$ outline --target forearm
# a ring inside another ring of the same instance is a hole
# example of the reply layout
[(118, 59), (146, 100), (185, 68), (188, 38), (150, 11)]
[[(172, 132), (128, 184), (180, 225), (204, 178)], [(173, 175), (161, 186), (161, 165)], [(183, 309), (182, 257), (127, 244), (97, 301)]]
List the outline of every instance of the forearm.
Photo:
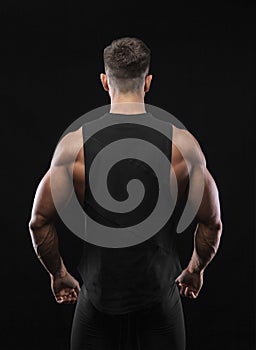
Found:
[(55, 226), (53, 223), (39, 223), (35, 221), (31, 221), (29, 227), (33, 245), (36, 254), (40, 261), (47, 271), (51, 276), (63, 275), (66, 273), (66, 269), (60, 254), (59, 249), (58, 238)]
[(211, 225), (198, 224), (195, 234), (194, 239), (194, 248), (191, 259), (188, 265), (188, 270), (192, 272), (199, 272), (204, 270), (214, 257), (216, 254), (220, 243), (220, 239), (222, 231), (222, 225), (220, 221)]

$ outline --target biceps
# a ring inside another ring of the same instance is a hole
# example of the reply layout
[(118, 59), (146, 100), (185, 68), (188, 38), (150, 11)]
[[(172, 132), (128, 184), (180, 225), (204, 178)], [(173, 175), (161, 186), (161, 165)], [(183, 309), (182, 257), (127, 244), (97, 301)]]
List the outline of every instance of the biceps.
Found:
[(62, 166), (54, 166), (49, 169), (42, 179), (37, 189), (33, 205), (32, 213), (32, 217), (37, 221), (49, 222), (53, 220), (57, 215), (58, 211), (63, 209), (69, 201), (71, 194), (72, 187), (70, 178), (66, 167)]

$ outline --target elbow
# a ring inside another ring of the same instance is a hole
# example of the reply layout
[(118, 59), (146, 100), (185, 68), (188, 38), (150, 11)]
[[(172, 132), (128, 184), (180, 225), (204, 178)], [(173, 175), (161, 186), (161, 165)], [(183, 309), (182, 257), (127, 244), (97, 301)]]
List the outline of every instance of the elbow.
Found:
[(215, 222), (209, 227), (212, 233), (214, 234), (216, 242), (217, 242), (217, 246), (216, 249), (219, 249), (217, 248), (219, 245), (222, 233), (222, 222), (219, 218), (218, 220), (215, 221), (217, 222)]
[(222, 227), (223, 227), (221, 219), (219, 219), (215, 221), (209, 225), (209, 228), (218, 233), (219, 234), (223, 233), (222, 232)]
[(33, 215), (30, 220), (28, 225), (32, 243), (37, 255), (40, 256), (39, 251), (40, 246), (45, 240), (49, 232), (49, 227), (48, 227), (51, 223), (44, 217), (40, 215)]
[(32, 233), (37, 230), (39, 226), (39, 222), (37, 218), (35, 216), (31, 217), (31, 218), (28, 225), (29, 229), (30, 232)]
[(209, 223), (208, 224), (207, 226), (208, 230), (206, 230), (208, 239), (209, 239), (215, 243), (215, 247), (217, 250), (221, 239), (222, 231), (222, 227), (223, 227), (221, 219), (216, 219)]
[(218, 246), (221, 238), (223, 227), (223, 226), (222, 222), (220, 218), (215, 218), (213, 219), (203, 223), (199, 223), (199, 230), (202, 235), (204, 239), (210, 242), (215, 246)]
[(223, 228), (223, 225), (221, 219), (219, 219), (216, 223), (216, 227), (215, 229), (219, 237), (221, 236)]
[(201, 222), (208, 230), (216, 233), (220, 235), (222, 233), (222, 229), (223, 227), (222, 222), (220, 218), (212, 217), (212, 218), (204, 222)]
[(39, 230), (47, 224), (47, 219), (40, 215), (33, 215), (30, 220), (28, 225), (29, 229), (30, 232), (33, 233)]

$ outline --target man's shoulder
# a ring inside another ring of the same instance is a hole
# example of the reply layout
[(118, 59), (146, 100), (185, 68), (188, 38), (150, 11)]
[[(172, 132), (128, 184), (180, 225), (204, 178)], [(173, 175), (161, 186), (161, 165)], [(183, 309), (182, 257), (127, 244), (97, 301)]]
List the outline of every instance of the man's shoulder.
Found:
[(75, 162), (78, 156), (81, 151), (83, 146), (83, 142), (82, 127), (81, 127), (76, 130), (70, 132), (64, 135), (59, 141), (57, 145), (52, 159), (52, 163), (50, 163), (54, 166), (61, 165), (70, 164)]
[(178, 126), (173, 125), (173, 140), (177, 143), (184, 143), (188, 142), (189, 139), (195, 139), (191, 132), (184, 128), (176, 127)]
[(200, 163), (205, 164), (205, 158), (203, 152), (199, 143), (195, 136), (189, 131), (186, 129), (179, 128), (175, 126), (173, 126), (173, 136), (172, 141), (176, 149), (177, 149), (184, 159), (186, 161), (190, 164), (198, 164)]

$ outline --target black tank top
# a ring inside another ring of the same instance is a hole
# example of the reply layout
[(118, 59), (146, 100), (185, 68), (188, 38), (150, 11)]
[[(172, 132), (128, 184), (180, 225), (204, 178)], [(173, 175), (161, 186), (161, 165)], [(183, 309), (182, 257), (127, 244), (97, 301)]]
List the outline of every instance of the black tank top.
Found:
[[(159, 199), (159, 191), (160, 185), (167, 205), (170, 198), (170, 171), (165, 171), (159, 179), (156, 172), (163, 166), (161, 158), (152, 153), (152, 147), (157, 149), (167, 160), (171, 164), (172, 141), (172, 127), (171, 123), (158, 119), (150, 113), (130, 115), (106, 113), (101, 117), (82, 126), (84, 141), (85, 179), (85, 192), (84, 209), (88, 217), (104, 226), (114, 229), (129, 227), (136, 225), (147, 219), (153, 212)], [(176, 228), (181, 210), (176, 204), (172, 214), (166, 222), (150, 237), (144, 236), (144, 240), (137, 244), (123, 247), (103, 247), (87, 241), (83, 242), (83, 252), (78, 268), (83, 281), (82, 292), (87, 293), (91, 301), (98, 310), (112, 314), (121, 314), (149, 306), (167, 297), (175, 287), (175, 279), (181, 271), (181, 267), (176, 244)], [(144, 185), (144, 197), (137, 207), (128, 212), (115, 212), (100, 205), (93, 195), (89, 180), (91, 166), (97, 157), (97, 167), (96, 177), (93, 181), (99, 192), (106, 186), (110, 195), (121, 203), (129, 196), (126, 189), (129, 181), (137, 178)], [(112, 151), (115, 144), (113, 142), (125, 139), (144, 141), (144, 150), (147, 154), (145, 161), (135, 156), (142, 151), (136, 142), (128, 144), (130, 156), (117, 162), (110, 170), (107, 175), (107, 179), (103, 179), (104, 153), (100, 154), (103, 149), (112, 144)], [(95, 234), (88, 224), (86, 235), (91, 236)], [(157, 218), (155, 218), (150, 227), (157, 226)], [(130, 155), (134, 153), (134, 158)]]

